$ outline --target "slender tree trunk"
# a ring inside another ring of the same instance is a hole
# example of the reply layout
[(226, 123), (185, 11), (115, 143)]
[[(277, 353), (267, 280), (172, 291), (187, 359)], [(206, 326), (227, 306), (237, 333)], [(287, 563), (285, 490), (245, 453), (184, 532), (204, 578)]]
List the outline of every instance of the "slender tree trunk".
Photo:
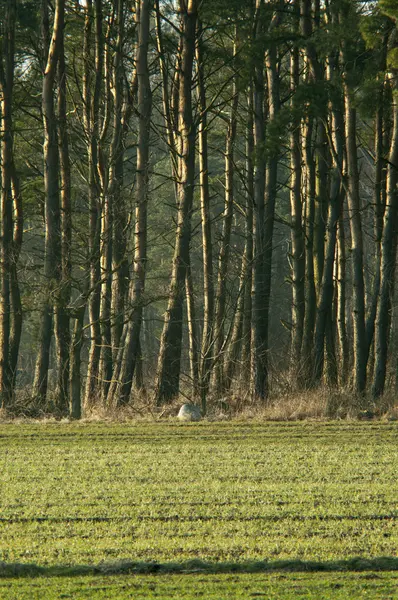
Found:
[(349, 348), (346, 318), (346, 308), (347, 304), (346, 299), (346, 238), (345, 234), (343, 213), (341, 208), (340, 218), (338, 225), (338, 257), (337, 280), (337, 326), (339, 346), (340, 376), (340, 381), (341, 385), (346, 385), (349, 367)]
[(170, 292), (166, 316), (161, 338), (155, 396), (158, 404), (169, 401), (178, 394), (179, 386), (182, 335), (183, 302), (185, 294), (185, 282), (187, 266), (189, 259), (189, 247), (191, 231), (191, 218), (193, 197), (195, 162), (195, 129), (192, 110), (192, 74), (195, 46), (196, 16), (196, 0), (189, 0), (186, 5), (181, 1), (180, 10), (183, 26), (182, 37), (181, 72), (179, 78), (179, 103), (178, 107), (179, 127), (178, 149), (179, 161), (179, 176), (177, 184), (178, 196), (178, 210), (176, 240), (171, 279)]
[[(266, 164), (264, 148), (265, 140), (264, 91), (265, 87), (264, 74), (264, 57), (263, 52), (258, 51), (255, 62), (253, 96), (254, 124), (254, 143), (255, 153), (253, 194), (254, 210), (254, 239), (253, 290), (252, 367), (252, 396), (263, 398), (266, 393), (263, 383), (266, 376), (266, 332), (264, 328), (265, 289), (264, 268), (264, 219), (265, 207), (264, 203), (265, 189), (265, 176)], [(255, 40), (261, 38), (264, 33), (263, 28), (263, 10), (264, 4), (262, 0), (257, 0), (255, 19), (256, 23)]]
[(13, 242), (13, 251), (11, 264), (10, 281), (11, 315), (11, 328), (9, 354), (10, 356), (10, 370), (13, 378), (12, 385), (12, 389), (15, 389), (18, 359), (22, 331), (23, 313), (20, 289), (18, 278), (18, 263), (22, 245), (23, 233), (23, 216), (22, 197), (20, 188), (18, 175), (14, 164), (13, 165), (11, 178), (12, 182), (12, 188), (14, 217)]
[[(111, 69), (113, 104), (113, 123), (112, 136), (109, 153), (108, 178), (105, 195), (102, 222), (101, 278), (102, 282), (100, 315), (102, 340), (100, 360), (101, 395), (102, 403), (106, 402), (107, 396), (113, 373), (113, 359), (117, 360), (117, 354), (113, 347), (113, 340), (119, 346), (121, 335), (120, 323), (125, 315), (118, 313), (112, 314), (112, 307), (118, 311), (123, 310), (124, 306), (123, 287), (118, 276), (113, 274), (114, 258), (114, 241), (118, 250), (118, 259), (123, 264), (123, 234), (114, 235), (114, 228), (124, 224), (119, 222), (122, 212), (118, 210), (118, 222), (116, 226), (115, 219), (116, 204), (121, 198), (121, 188), (122, 182), (119, 178), (123, 173), (122, 121), (123, 85), (123, 74), (122, 62), (124, 27), (124, 21), (123, 0), (115, 0), (116, 40)], [(116, 326), (117, 332), (112, 336), (112, 325)], [(116, 264), (116, 271), (123, 265)], [(122, 243), (118, 243), (117, 237), (122, 239)], [(116, 289), (112, 282), (116, 279)]]
[(352, 300), (353, 304), (354, 358), (353, 387), (361, 395), (365, 390), (366, 382), (367, 345), (365, 323), (365, 305), (363, 263), (363, 249), (362, 228), (360, 206), (359, 181), (356, 133), (356, 110), (352, 104), (351, 91), (345, 80), (345, 115), (347, 159), (348, 202), (351, 236), (351, 254), (353, 293)]
[(112, 384), (109, 395), (116, 404), (126, 404), (129, 400), (140, 343), (140, 334), (142, 323), (147, 255), (147, 214), (149, 175), (149, 160), (150, 124), (152, 103), (148, 63), (148, 55), (150, 16), (152, 7), (151, 0), (141, 0), (138, 41), (137, 58), (138, 97), (137, 108), (139, 119), (139, 128), (137, 154), (136, 196), (135, 224), (134, 265), (134, 275), (130, 292), (130, 299), (133, 309), (127, 327), (122, 360), (120, 368), (120, 385)]
[(242, 328), (242, 384), (249, 384), (250, 380), (251, 354), (252, 303), (253, 269), (253, 212), (254, 184), (253, 177), (254, 165), (253, 167), (254, 153), (253, 118), (253, 85), (251, 80), (247, 92), (247, 97), (248, 107), (246, 129), (246, 236), (246, 259), (247, 263), (245, 289), (244, 292), (244, 316)]
[(381, 249), (381, 270), (380, 293), (377, 311), (375, 335), (375, 360), (374, 375), (372, 387), (372, 394), (375, 399), (379, 397), (384, 393), (386, 375), (391, 322), (391, 315), (396, 263), (398, 228), (398, 194), (397, 190), (398, 178), (398, 87), (397, 82), (398, 70), (393, 68), (393, 131), (387, 169), (387, 199), (384, 217), (384, 222)]
[(187, 266), (186, 281), (187, 316), (188, 327), (190, 372), (192, 387), (192, 396), (194, 399), (198, 397), (199, 393), (199, 362), (198, 358), (199, 354), (198, 336), (196, 316), (193, 280), (190, 261)]
[[(223, 226), (218, 265), (218, 277), (215, 304), (214, 335), (214, 391), (216, 395), (222, 394), (223, 380), (223, 371), (224, 361), (221, 355), (221, 350), (224, 344), (224, 323), (226, 316), (227, 277), (228, 273), (230, 252), (234, 199), (234, 151), (236, 138), (237, 122), (237, 113), (239, 97), (237, 86), (237, 76), (235, 74), (233, 84), (233, 96), (226, 139), (225, 162), (225, 199), (223, 219)], [(235, 39), (234, 50), (235, 55), (238, 47)]]
[(120, 147), (115, 166), (115, 187), (113, 191), (113, 263), (112, 268), (113, 270), (111, 310), (113, 320), (112, 335), (112, 361), (115, 369), (117, 365), (117, 357), (120, 349), (125, 317), (125, 307), (129, 284), (129, 269), (126, 252), (127, 246), (127, 234), (128, 224), (126, 204), (122, 188), (124, 179), (123, 152), (122, 147)]
[(305, 192), (306, 196), (305, 215), (305, 297), (305, 314), (302, 349), (302, 367), (305, 385), (310, 385), (313, 359), (313, 338), (315, 325), (316, 307), (316, 294), (314, 260), (314, 228), (315, 206), (315, 166), (312, 149), (313, 127), (312, 119), (307, 117), (307, 121), (305, 125), (304, 145), (305, 165), (306, 176), (305, 177)]
[[(319, 293), (319, 300), (317, 308), (314, 341), (314, 377), (315, 383), (319, 383), (322, 377), (323, 372), (325, 339), (329, 325), (329, 333), (331, 333), (333, 294), (334, 285), (333, 278), (338, 218), (339, 218), (340, 202), (340, 177), (336, 175), (331, 193), (326, 231), (326, 248), (323, 273)], [(334, 344), (330, 341), (329, 348)]]
[[(329, 107), (331, 114), (329, 129), (329, 145), (333, 161), (330, 177), (331, 182), (326, 231), (326, 244), (322, 259), (322, 270), (318, 266), (319, 273), (323, 272), (318, 290), (318, 304), (317, 308), (314, 338), (314, 384), (320, 384), (324, 369), (324, 357), (325, 349), (328, 359), (326, 363), (327, 371), (327, 379), (330, 385), (335, 383), (336, 377), (335, 338), (333, 326), (333, 313), (334, 279), (337, 238), (337, 229), (342, 208), (343, 188), (342, 174), (343, 170), (344, 144), (344, 123), (342, 111), (342, 103), (333, 98)], [(335, 63), (334, 56), (329, 56), (328, 77), (329, 81), (333, 81)], [(328, 165), (329, 159), (324, 149), (320, 159)], [(326, 136), (326, 130), (323, 126), (324, 131)], [(326, 181), (322, 185), (326, 186)]]
[(247, 259), (247, 253), (249, 238), (246, 236), (245, 250), (242, 258), (242, 262), (237, 301), (233, 319), (232, 332), (227, 355), (226, 365), (223, 386), (223, 391), (229, 391), (238, 365), (240, 363), (239, 358), (241, 351), (243, 341), (242, 336), (243, 332), (244, 314), (245, 290), (247, 283), (247, 274), (250, 269)]
[[(291, 240), (292, 288), (292, 327), (291, 350), (291, 365), (292, 375), (300, 387), (301, 377), (301, 351), (303, 335), (305, 308), (305, 247), (304, 234), (302, 226), (301, 169), (300, 117), (298, 110), (296, 98), (296, 91), (299, 84), (299, 48), (294, 45), (291, 56), (291, 79), (290, 83), (292, 95), (291, 105), (292, 109), (292, 119), (290, 139), (291, 163), (291, 187), (290, 196), (291, 218)], [(299, 12), (299, 0), (295, 1), (295, 13)]]
[[(44, 271), (46, 290), (41, 316), (39, 339), (39, 347), (34, 380), (34, 395), (42, 402), (46, 400), (48, 371), (49, 366), (53, 319), (53, 294), (59, 293), (62, 269), (61, 262), (61, 230), (60, 207), (59, 166), (57, 123), (54, 101), (54, 88), (59, 57), (62, 46), (62, 34), (64, 26), (64, 0), (56, 0), (53, 30), (43, 77), (42, 104), (44, 135), (43, 151), (44, 155), (45, 220), (45, 257)], [(43, 0), (46, 4), (48, 0)]]
[(99, 111), (101, 91), (104, 73), (104, 45), (102, 5), (102, 0), (95, 0), (94, 7), (95, 45), (95, 61), (93, 93), (91, 89), (92, 83), (91, 69), (92, 70), (90, 47), (91, 43), (91, 32), (93, 15), (92, 0), (88, 0), (86, 7), (84, 64), (85, 71), (83, 92), (86, 112), (86, 134), (88, 138), (88, 194), (89, 216), (89, 257), (90, 291), (88, 302), (88, 311), (90, 326), (90, 344), (85, 394), (85, 404), (91, 405), (96, 397), (98, 388), (99, 365), (101, 344), (100, 313), (100, 247), (101, 219), (99, 169), (99, 127), (100, 116)]
[[(316, 285), (316, 291), (318, 292), (321, 285), (323, 273), (326, 246), (325, 241), (328, 217), (330, 192), (329, 185), (329, 173), (330, 169), (329, 158), (329, 152), (326, 132), (323, 119), (317, 120), (317, 134), (315, 154), (315, 160), (316, 164), (315, 175), (316, 180), (315, 187), (315, 204), (314, 227), (314, 273)], [(326, 120), (326, 113), (322, 116)]]
[(207, 128), (207, 112), (205, 82), (204, 78), (202, 29), (199, 21), (198, 24), (196, 54), (198, 89), (198, 101), (200, 114), (198, 130), (199, 148), (199, 165), (200, 199), (202, 226), (203, 272), (203, 286), (204, 290), (203, 305), (203, 328), (201, 350), (200, 377), (200, 390), (203, 415), (206, 411), (206, 399), (208, 391), (213, 353), (213, 332), (215, 296), (214, 291), (212, 241), (210, 205)]
[(70, 413), (72, 419), (80, 419), (82, 414), (82, 402), (81, 393), (82, 389), (81, 372), (81, 352), (84, 340), (84, 318), (86, 310), (86, 304), (88, 293), (89, 278), (87, 278), (86, 288), (81, 295), (81, 303), (76, 313), (72, 337), (70, 347)]
[(57, 400), (59, 409), (65, 413), (69, 412), (70, 342), (71, 344), (69, 310), (68, 306), (71, 298), (71, 254), (72, 232), (71, 197), (71, 177), (68, 134), (66, 111), (66, 76), (63, 31), (60, 31), (60, 48), (58, 66), (58, 79), (59, 83), (58, 102), (58, 134), (60, 177), (61, 187), (60, 191), (61, 265), (61, 278), (60, 287), (57, 293), (54, 315), (54, 327), (57, 357)]
[(386, 99), (384, 89), (385, 86), (384, 75), (386, 68), (387, 48), (389, 35), (385, 35), (383, 41), (382, 53), (380, 64), (380, 70), (383, 74), (383, 79), (379, 83), (379, 87), (377, 95), (377, 107), (375, 117), (375, 173), (374, 196), (375, 217), (374, 224), (374, 230), (376, 249), (374, 264), (375, 273), (373, 279), (373, 286), (371, 299), (366, 317), (366, 327), (367, 349), (368, 357), (370, 352), (374, 338), (375, 325), (381, 278), (381, 262), (382, 258), (381, 247), (383, 227), (383, 220), (385, 209), (386, 185), (386, 171), (387, 163), (384, 151), (384, 104)]
[(13, 256), (13, 239), (12, 235), (13, 227), (13, 199), (12, 186), (14, 159), (13, 154), (13, 124), (12, 111), (13, 95), (16, 4), (14, 0), (8, 0), (5, 10), (3, 29), (3, 37), (0, 41), (0, 106), (1, 142), (0, 151), (1, 173), (0, 208), (0, 350), (0, 407), (6, 407), (11, 403), (13, 394), (13, 366), (10, 352), (12, 348), (11, 332), (12, 314), (17, 309), (13, 302), (13, 290), (12, 285), (13, 275), (16, 271), (16, 265)]
[[(264, 211), (264, 237), (263, 246), (264, 250), (263, 261), (263, 294), (261, 300), (260, 316), (261, 320), (259, 345), (260, 351), (257, 356), (255, 375), (255, 395), (261, 399), (266, 399), (269, 392), (269, 375), (268, 360), (269, 340), (268, 342), (272, 273), (273, 241), (273, 232), (274, 228), (278, 165), (280, 148), (272, 145), (269, 152), (269, 158), (266, 165), (266, 177)], [(268, 131), (277, 120), (280, 108), (279, 87), (279, 75), (277, 65), (277, 47), (275, 43), (271, 43), (265, 57), (268, 94)], [(268, 30), (271, 37), (274, 30), (280, 23), (282, 14), (283, 2), (278, 2)]]

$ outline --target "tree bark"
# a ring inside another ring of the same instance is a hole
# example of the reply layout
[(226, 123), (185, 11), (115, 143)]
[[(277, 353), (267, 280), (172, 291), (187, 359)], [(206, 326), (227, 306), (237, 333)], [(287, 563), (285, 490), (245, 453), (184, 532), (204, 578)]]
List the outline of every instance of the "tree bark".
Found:
[[(265, 305), (264, 298), (265, 291), (264, 266), (264, 249), (265, 241), (264, 237), (265, 189), (265, 172), (266, 168), (265, 143), (264, 91), (265, 87), (264, 74), (264, 51), (258, 48), (255, 58), (253, 94), (254, 126), (254, 146), (255, 152), (253, 196), (254, 210), (254, 252), (253, 275), (253, 299), (252, 304), (253, 312), (252, 347), (252, 372), (251, 393), (252, 397), (264, 397), (266, 393), (264, 386), (264, 374), (266, 378), (266, 332), (264, 328), (264, 309)], [(257, 0), (255, 18), (255, 40), (259, 39), (264, 34), (263, 23), (263, 10), (264, 4), (262, 0)]]
[[(377, 398), (384, 393), (386, 375), (391, 322), (392, 299), (393, 295), (395, 274), (398, 230), (398, 195), (397, 191), (398, 177), (398, 87), (397, 83), (398, 69), (392, 69), (391, 77), (393, 81), (393, 130), (387, 168), (387, 199), (384, 216), (384, 220), (381, 249), (381, 268), (380, 291), (376, 320), (375, 337), (375, 363), (372, 390), (372, 397)], [(398, 48), (398, 44), (396, 41), (394, 46)]]
[(12, 342), (10, 338), (12, 334), (12, 313), (16, 313), (17, 308), (13, 302), (13, 289), (12, 284), (13, 276), (16, 272), (15, 258), (13, 256), (13, 194), (12, 187), (14, 163), (13, 130), (13, 100), (14, 64), (16, 8), (15, 0), (10, 0), (6, 3), (2, 34), (0, 41), (0, 105), (1, 142), (0, 151), (1, 173), (0, 208), (0, 318), (0, 407), (4, 408), (11, 403), (13, 395), (14, 369), (11, 356)]
[[(257, 326), (258, 330), (257, 343), (255, 348), (254, 393), (257, 398), (265, 400), (269, 393), (268, 353), (269, 349), (268, 335), (269, 331), (269, 313), (271, 293), (272, 271), (273, 241), (278, 164), (280, 150), (279, 143), (275, 144), (275, 140), (272, 140), (268, 152), (269, 156), (266, 166), (266, 174), (264, 206), (264, 217), (262, 249), (263, 249), (261, 282), (260, 287), (261, 291), (256, 300), (257, 318), (259, 322)], [(276, 123), (280, 108), (279, 85), (279, 75), (277, 65), (277, 46), (275, 42), (271, 42), (265, 55), (268, 95), (268, 131)], [(271, 19), (267, 32), (272, 35), (281, 22), (283, 1), (276, 3), (276, 9)]]
[(58, 99), (58, 134), (60, 177), (61, 188), (60, 193), (61, 275), (60, 287), (57, 292), (54, 315), (54, 325), (57, 359), (57, 401), (60, 412), (69, 413), (70, 346), (71, 340), (70, 329), (69, 304), (71, 296), (71, 256), (72, 234), (71, 193), (71, 176), (67, 119), (66, 88), (66, 72), (64, 48), (64, 38), (63, 30), (60, 34), (60, 46), (58, 66), (58, 80), (59, 84)]
[(203, 56), (202, 24), (198, 21), (197, 34), (196, 56), (198, 87), (198, 102), (200, 114), (198, 128), (199, 150), (199, 167), (200, 201), (202, 225), (203, 271), (203, 328), (201, 350), (200, 375), (200, 390), (202, 410), (204, 415), (206, 411), (206, 401), (209, 385), (213, 352), (213, 338), (214, 332), (213, 328), (215, 303), (211, 222), (209, 180), (207, 121), (207, 108)]
[(191, 221), (195, 168), (195, 128), (192, 109), (192, 73), (195, 49), (196, 13), (196, 0), (189, 0), (186, 4), (181, 1), (180, 8), (183, 29), (182, 34), (181, 71), (179, 77), (179, 97), (178, 112), (179, 126), (178, 149), (179, 176), (177, 184), (178, 198), (178, 210), (176, 239), (172, 270), (169, 299), (161, 338), (155, 394), (157, 405), (169, 401), (178, 394), (179, 388), (182, 332), (183, 302), (185, 294), (185, 281), (189, 256), (189, 247), (191, 232)]
[(195, 399), (199, 396), (199, 350), (197, 325), (194, 292), (191, 264), (190, 260), (187, 266), (186, 281), (187, 318), (188, 324), (189, 352), (190, 373), (192, 389), (192, 398)]
[(244, 294), (244, 313), (242, 329), (242, 384), (249, 384), (251, 373), (251, 349), (252, 311), (253, 262), (253, 244), (254, 182), (253, 178), (254, 172), (254, 167), (253, 163), (254, 157), (253, 116), (253, 85), (251, 77), (248, 87), (247, 96), (246, 148), (246, 224), (246, 256), (247, 266), (245, 287)]
[(130, 292), (130, 300), (132, 308), (132, 313), (127, 325), (123, 356), (120, 369), (119, 386), (115, 383), (110, 389), (110, 396), (116, 404), (122, 405), (128, 403), (138, 356), (142, 321), (147, 258), (147, 210), (149, 191), (149, 155), (150, 125), (152, 102), (152, 95), (150, 85), (148, 61), (148, 54), (150, 18), (152, 4), (151, 0), (141, 0), (137, 56), (137, 68), (138, 88), (137, 109), (139, 117), (139, 126), (137, 156), (136, 189), (134, 262), (134, 274)]
[[(37, 358), (34, 382), (34, 395), (42, 404), (46, 400), (53, 320), (53, 312), (54, 308), (53, 295), (59, 293), (62, 269), (61, 262), (61, 230), (60, 207), (59, 166), (59, 156), (57, 126), (57, 120), (55, 111), (54, 90), (59, 55), (62, 47), (62, 35), (64, 24), (64, 0), (56, 0), (53, 30), (43, 77), (42, 102), (44, 137), (43, 149), (44, 161), (45, 215), (45, 262), (44, 266), (45, 286), (45, 297), (41, 313), (38, 356)], [(47, 0), (42, 1), (47, 4)]]
[[(302, 225), (302, 212), (301, 179), (302, 175), (301, 162), (300, 117), (298, 110), (296, 95), (297, 88), (299, 84), (299, 49), (296, 44), (292, 50), (290, 61), (290, 85), (292, 96), (291, 104), (292, 114), (290, 141), (291, 171), (290, 197), (291, 217), (291, 227), (292, 313), (291, 362), (292, 377), (297, 381), (300, 388), (302, 375), (301, 370), (301, 351), (303, 336), (305, 309), (305, 243)], [(294, 5), (296, 20), (299, 12), (299, 1), (296, 0)]]
[[(222, 348), (224, 344), (224, 324), (226, 312), (227, 278), (229, 265), (234, 199), (234, 173), (235, 169), (234, 158), (234, 151), (236, 138), (237, 124), (237, 112), (239, 99), (237, 75), (235, 72), (233, 80), (232, 100), (231, 109), (228, 121), (228, 128), (226, 138), (225, 161), (225, 197), (222, 234), (218, 262), (218, 270), (217, 289), (215, 301), (214, 336), (214, 369), (213, 373), (214, 379), (213, 383), (214, 389), (214, 393), (218, 395), (222, 394), (224, 358), (221, 354)], [(236, 55), (237, 49), (237, 32), (235, 28), (234, 56)]]
[[(88, 0), (86, 6), (84, 62), (84, 85), (83, 92), (86, 116), (85, 121), (86, 134), (88, 141), (88, 194), (89, 216), (89, 257), (90, 289), (88, 301), (88, 311), (90, 326), (90, 344), (85, 394), (85, 402), (87, 406), (91, 405), (96, 398), (98, 389), (99, 366), (101, 345), (100, 312), (100, 248), (101, 218), (99, 168), (99, 138), (100, 116), (99, 112), (101, 91), (103, 83), (104, 71), (104, 45), (102, 5), (102, 0), (95, 0), (93, 12), (92, 0)], [(91, 88), (92, 83), (91, 42), (93, 13), (94, 11), (95, 46), (94, 88), (92, 93)]]
[(347, 162), (348, 202), (351, 236), (351, 252), (353, 295), (352, 294), (353, 309), (354, 355), (353, 387), (356, 392), (361, 394), (365, 391), (366, 383), (367, 345), (365, 323), (365, 305), (363, 263), (363, 247), (359, 182), (356, 131), (356, 110), (353, 106), (350, 87), (347, 79), (349, 75), (345, 73), (344, 87), (345, 99), (345, 114)]

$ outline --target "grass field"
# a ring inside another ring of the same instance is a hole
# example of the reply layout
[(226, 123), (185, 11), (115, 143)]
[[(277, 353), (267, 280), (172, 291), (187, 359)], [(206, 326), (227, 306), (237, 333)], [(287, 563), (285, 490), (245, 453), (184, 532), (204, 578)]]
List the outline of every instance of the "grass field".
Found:
[(168, 422), (160, 424), (0, 424), (0, 599), (105, 598), (210, 599), (253, 598), (398, 598), (398, 426), (394, 423), (215, 423), (181, 424)]

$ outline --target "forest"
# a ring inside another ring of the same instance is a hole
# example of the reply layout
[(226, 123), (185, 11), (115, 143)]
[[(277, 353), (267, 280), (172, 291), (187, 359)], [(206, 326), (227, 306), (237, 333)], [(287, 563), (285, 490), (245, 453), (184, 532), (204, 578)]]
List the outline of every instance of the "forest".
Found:
[(398, 391), (398, 318), (396, 261), (398, 234), (398, 0), (0, 0), (1, 221), (0, 226), (0, 409), (10, 414), (56, 414), (77, 419), (97, 406), (122, 407), (146, 400), (152, 407), (163, 407), (182, 397), (200, 405), (204, 415), (212, 404), (234, 397), (243, 405), (253, 403), (266, 405), (279, 396), (324, 388), (346, 395), (362, 409), (374, 409)]

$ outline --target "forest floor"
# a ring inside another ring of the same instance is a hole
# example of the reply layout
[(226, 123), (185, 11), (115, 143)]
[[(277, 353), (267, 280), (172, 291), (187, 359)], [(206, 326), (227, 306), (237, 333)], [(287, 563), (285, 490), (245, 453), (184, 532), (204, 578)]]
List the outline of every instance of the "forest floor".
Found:
[(70, 423), (0, 424), (0, 600), (73, 598), (142, 599), (293, 599), (398, 598), (398, 424), (386, 422), (317, 422), (280, 423), (236, 422), (185, 424), (170, 422), (152, 424)]

